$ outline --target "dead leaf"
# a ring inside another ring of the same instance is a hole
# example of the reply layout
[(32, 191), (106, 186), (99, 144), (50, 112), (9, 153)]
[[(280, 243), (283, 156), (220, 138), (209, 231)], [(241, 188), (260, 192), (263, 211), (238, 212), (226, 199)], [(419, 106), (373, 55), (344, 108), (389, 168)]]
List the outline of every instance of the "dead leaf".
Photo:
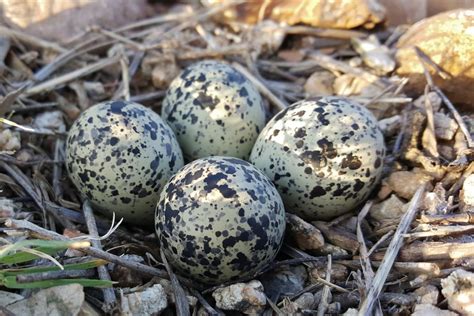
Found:
[[(243, 3), (225, 10), (219, 17), (220, 21), (235, 21), (254, 24), (264, 19), (272, 19), (278, 22), (282, 22), (292, 25), (301, 23), (310, 25), (316, 27), (349, 29), (361, 26), (368, 28), (373, 28), (375, 24), (382, 22), (385, 16), (385, 11), (384, 7), (374, 0), (338, 0), (334, 1), (326, 0), (266, 0), (257, 0), (253, 1), (247, 1)], [(222, 4), (226, 0), (203, 0), (204, 4), (210, 6)]]

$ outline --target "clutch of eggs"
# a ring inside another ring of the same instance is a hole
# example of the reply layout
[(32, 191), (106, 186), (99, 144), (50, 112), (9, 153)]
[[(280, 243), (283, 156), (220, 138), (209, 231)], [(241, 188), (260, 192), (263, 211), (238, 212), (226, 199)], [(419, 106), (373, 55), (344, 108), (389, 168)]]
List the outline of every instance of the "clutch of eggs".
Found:
[(255, 143), (249, 160), (267, 175), (275, 184), (282, 197), (288, 212), (293, 212), (308, 220), (322, 219), (328, 220), (351, 210), (366, 199), (380, 178), (385, 151), (383, 136), (373, 115), (364, 107), (348, 99), (336, 97), (326, 97), (318, 99), (301, 101), (281, 111), (265, 127)]
[(137, 103), (122, 101), (111, 101), (97, 104), (84, 111), (72, 126), (68, 134), (66, 145), (66, 165), (71, 180), (83, 196), (89, 199), (94, 207), (109, 214), (115, 212), (118, 217), (123, 217), (129, 223), (142, 225), (150, 222), (153, 218), (153, 213), (161, 191), (168, 179), (184, 164), (181, 150), (173, 132), (167, 124), (153, 111)]
[(273, 261), (281, 245), (285, 228), (285, 212), (282, 200), (271, 181), (260, 171), (248, 162), (236, 158), (215, 156), (196, 160), (188, 164), (172, 177), (163, 190), (156, 211), (156, 231), (162, 248), (170, 263), (183, 275), (208, 284), (216, 284), (252, 275)]
[(187, 68), (176, 78), (171, 83), (162, 105), (162, 117), (173, 129), (182, 148), (185, 158), (191, 161), (203, 157), (215, 155), (230, 156), (247, 159), (254, 143), (265, 124), (265, 111), (261, 97), (253, 84), (234, 68), (222, 62), (208, 60), (193, 64)]

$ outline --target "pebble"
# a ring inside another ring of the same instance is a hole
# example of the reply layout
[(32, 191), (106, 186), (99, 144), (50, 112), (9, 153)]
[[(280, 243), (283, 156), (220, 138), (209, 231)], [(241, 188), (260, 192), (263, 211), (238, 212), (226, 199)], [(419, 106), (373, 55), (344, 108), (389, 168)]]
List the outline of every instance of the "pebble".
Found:
[(299, 249), (304, 250), (316, 250), (321, 248), (324, 244), (324, 239), (320, 231), (315, 227), (309, 223), (305, 221), (296, 215), (288, 213), (286, 217), (287, 228), (287, 232), (291, 238), (295, 241)]
[(420, 109), (424, 112), (426, 108), (425, 105), (425, 101), (427, 97), (431, 103), (432, 109), (433, 107), (433, 112), (438, 112), (441, 106), (442, 102), (442, 100), (436, 92), (429, 92), (426, 98), (424, 94), (417, 98), (413, 103), (416, 107)]
[(439, 291), (437, 287), (433, 285), (427, 285), (421, 287), (414, 291), (415, 296), (416, 295), (417, 299), (417, 303), (422, 304), (428, 304), (435, 305), (438, 303)]
[(414, 312), (410, 315), (413, 316), (424, 316), (428, 315), (433, 316), (457, 316), (458, 314), (447, 310), (443, 310), (433, 305), (429, 304), (417, 304), (416, 306), (415, 304)]
[(217, 289), (212, 293), (212, 295), (216, 302), (217, 307), (224, 310), (232, 310), (239, 311), (245, 314), (250, 315), (257, 314), (264, 310), (266, 303), (266, 298), (263, 286), (261, 282), (256, 280), (253, 280), (247, 283), (238, 283), (225, 287)]
[(452, 140), (458, 128), (458, 125), (455, 120), (447, 116), (446, 114), (438, 112), (439, 113), (434, 113), (434, 119), (435, 133), (436, 137), (445, 140)]
[(291, 266), (293, 267), (285, 268), (278, 270), (272, 271), (263, 275), (260, 279), (265, 289), (265, 293), (266, 293), (268, 297), (274, 297), (278, 295), (283, 296), (290, 296), (302, 290), (306, 281), (308, 277), (307, 273), (305, 268), (301, 266)]
[(293, 302), (298, 306), (299, 310), (311, 310), (317, 307), (317, 303), (318, 303), (315, 299), (315, 295), (309, 292), (305, 292), (307, 293), (304, 293)]
[(376, 220), (381, 221), (389, 219), (396, 219), (401, 218), (404, 213), (406, 212), (408, 204), (404, 202), (393, 193), (389, 198), (385, 200), (380, 203), (375, 204), (370, 210), (370, 214), (372, 218)]
[(151, 287), (150, 287), (143, 291), (124, 295), (122, 301), (121, 300), (122, 315), (126, 316), (141, 315), (159, 315), (168, 305), (167, 297), (164, 289), (162, 285), (158, 284), (155, 284)]
[(473, 209), (474, 207), (474, 174), (470, 174), (465, 180), (463, 184), (461, 196), (461, 200), (463, 205), (463, 210), (466, 209)]
[[(419, 187), (425, 183), (430, 183), (432, 177), (426, 174), (420, 172), (406, 171), (397, 171), (392, 173), (386, 181), (386, 184), (400, 197), (408, 200), (411, 199)], [(426, 189), (429, 191), (432, 189), (431, 183)]]
[(474, 273), (459, 269), (450, 274), (448, 277), (441, 280), (442, 293), (447, 300), (450, 309), (464, 315), (474, 315)]
[(13, 132), (8, 129), (4, 129), (6, 130), (0, 131), (0, 151), (3, 152), (13, 152), (20, 149), (21, 148), (21, 144), (20, 135), (18, 132)]
[(310, 95), (308, 96), (329, 96), (334, 94), (333, 84), (336, 77), (330, 72), (326, 71), (317, 71), (312, 74), (306, 81), (304, 85), (304, 91)]

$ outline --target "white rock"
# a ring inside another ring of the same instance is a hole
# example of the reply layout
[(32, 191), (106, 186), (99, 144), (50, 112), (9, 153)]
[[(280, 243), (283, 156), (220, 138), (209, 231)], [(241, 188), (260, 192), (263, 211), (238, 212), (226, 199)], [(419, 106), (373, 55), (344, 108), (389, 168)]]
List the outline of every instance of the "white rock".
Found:
[(435, 305), (438, 303), (439, 291), (437, 287), (433, 285), (428, 285), (421, 287), (414, 291), (415, 296), (416, 295), (417, 299), (417, 303), (422, 304), (430, 304)]
[(15, 303), (16, 302), (23, 299), (24, 297), (18, 294), (6, 291), (0, 291), (0, 306), (4, 306)]
[(317, 305), (317, 303), (313, 294), (309, 292), (305, 292), (307, 293), (304, 293), (293, 302), (298, 306), (298, 308), (301, 310), (306, 310), (304, 309), (310, 310), (314, 309)]
[(168, 305), (166, 294), (163, 288), (160, 284), (156, 284), (143, 291), (124, 295), (123, 299), (121, 303), (122, 311), (122, 315), (130, 316), (139, 315), (159, 315)]
[(375, 205), (370, 209), (370, 216), (376, 220), (381, 221), (389, 219), (395, 219), (399, 218), (406, 212), (407, 208), (407, 204), (402, 201), (393, 193), (390, 197), (382, 202)]
[(333, 88), (333, 84), (335, 79), (335, 75), (328, 71), (317, 71), (312, 74), (306, 81), (304, 87), (305, 92), (312, 96), (324, 96), (333, 95), (334, 91)]
[(254, 280), (247, 283), (238, 283), (215, 290), (212, 295), (216, 301), (216, 306), (221, 309), (226, 310), (234, 310), (239, 311), (245, 314), (256, 314), (260, 312), (265, 308), (266, 302), (266, 298), (263, 286), (260, 281)]
[(471, 206), (474, 206), (474, 174), (472, 174), (466, 178), (463, 184), (462, 193), (462, 200), (463, 204)]
[[(428, 92), (427, 96), (431, 103), (433, 110), (435, 113), (439, 111), (442, 101), (438, 94), (435, 92)], [(414, 101), (414, 105), (420, 109), (425, 110), (425, 96), (423, 95)]]
[(354, 308), (350, 308), (342, 315), (345, 316), (358, 316), (358, 310)]
[(459, 269), (450, 274), (448, 277), (441, 280), (442, 293), (447, 299), (450, 309), (458, 312), (463, 315), (474, 315), (474, 273)]
[(48, 112), (45, 112), (38, 114), (35, 118), (33, 122), (33, 126), (40, 129), (49, 129), (62, 131), (65, 130), (65, 125), (63, 115), (64, 114), (60, 111), (52, 111)]
[(459, 314), (446, 310), (439, 309), (439, 308), (430, 304), (416, 304), (415, 307), (414, 312), (410, 315), (415, 316), (428, 316), (426, 315), (433, 316), (456, 316)]
[(58, 286), (40, 290), (27, 299), (21, 300), (6, 306), (8, 310), (17, 315), (27, 316), (32, 315), (38, 316), (43, 315), (53, 316), (70, 315), (78, 315), (84, 302), (84, 297), (83, 287), (78, 284), (72, 284), (70, 285)]
[(18, 132), (13, 132), (9, 129), (5, 129), (5, 130), (0, 131), (0, 151), (11, 152), (13, 152), (21, 148), (21, 144), (20, 135)]
[(434, 117), (435, 133), (436, 137), (445, 140), (452, 140), (458, 128), (458, 125), (454, 119), (449, 118), (446, 114), (441, 113), (437, 112), (439, 113), (434, 113)]

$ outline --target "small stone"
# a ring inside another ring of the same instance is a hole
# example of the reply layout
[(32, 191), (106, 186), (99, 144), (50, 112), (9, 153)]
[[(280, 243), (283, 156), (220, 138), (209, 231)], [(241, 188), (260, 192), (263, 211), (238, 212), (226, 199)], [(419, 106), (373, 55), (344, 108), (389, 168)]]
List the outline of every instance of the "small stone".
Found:
[(273, 297), (277, 295), (284, 295), (289, 296), (294, 294), (300, 291), (304, 288), (304, 284), (308, 277), (306, 269), (301, 266), (294, 266), (287, 268), (283, 268), (279, 270), (272, 271), (263, 275), (260, 279), (265, 289), (265, 293), (266, 293), (268, 297)]
[(390, 117), (379, 120), (378, 124), (384, 135), (394, 135), (396, 131), (397, 132), (399, 131), (400, 123), (402, 118), (401, 115), (395, 115)]
[(431, 190), (432, 188), (430, 182), (433, 178), (426, 174), (420, 172), (404, 171), (398, 171), (392, 173), (387, 180), (387, 183), (390, 187), (398, 196), (408, 200), (411, 199), (420, 186), (426, 183), (430, 184), (427, 188), (427, 190)]
[(474, 273), (459, 269), (450, 274), (448, 277), (441, 280), (442, 293), (447, 300), (451, 310), (458, 312), (463, 315), (474, 315)]
[(372, 218), (376, 220), (381, 221), (389, 219), (396, 219), (401, 218), (406, 211), (408, 204), (399, 199), (394, 193), (389, 198), (379, 203), (372, 206), (369, 212)]
[(15, 213), (15, 209), (16, 207), (15, 203), (11, 200), (6, 198), (0, 198), (0, 218), (6, 218), (13, 217)]
[(317, 303), (313, 294), (309, 292), (305, 292), (307, 293), (304, 293), (293, 302), (298, 306), (298, 308), (301, 310), (306, 310), (304, 309), (310, 310), (314, 309), (317, 305)]
[(9, 305), (21, 300), (25, 298), (21, 295), (14, 293), (6, 291), (0, 291), (0, 306), (3, 307), (7, 305)]
[(436, 137), (445, 140), (452, 140), (458, 128), (458, 125), (454, 119), (452, 119), (445, 114), (438, 112), (434, 114), (434, 119), (435, 133)]
[(417, 303), (422, 304), (427, 304), (436, 305), (438, 302), (439, 295), (439, 291), (437, 287), (433, 285), (427, 285), (422, 287), (421, 287), (414, 291), (415, 296), (416, 295), (417, 299)]
[(179, 74), (180, 70), (176, 63), (172, 61), (167, 62), (159, 63), (153, 69), (151, 74), (153, 86), (159, 89), (166, 89), (174, 78)]
[[(132, 287), (137, 286), (143, 284), (143, 282), (145, 275), (134, 270), (129, 269), (125, 267), (111, 263), (109, 266), (111, 271), (111, 276), (113, 280), (118, 280), (118, 286), (123, 287)], [(126, 254), (121, 257), (125, 260), (140, 263), (144, 263), (143, 257), (136, 255), (130, 254)]]
[(357, 316), (359, 315), (358, 310), (359, 309), (354, 308), (350, 308), (342, 315), (345, 316)]
[(0, 130), (0, 152), (3, 152), (12, 153), (21, 148), (20, 134), (16, 132), (12, 132), (9, 128), (4, 130)]
[(333, 83), (334, 85), (335, 75), (330, 72), (326, 71), (317, 71), (312, 74), (306, 81), (304, 87), (304, 91), (310, 95), (308, 96), (328, 96), (334, 94)]
[(104, 85), (100, 82), (99, 81), (95, 82), (91, 81), (84, 81), (83, 84), (85, 90), (88, 96), (96, 101), (98, 101), (102, 100), (106, 97), (106, 93)]
[(137, 315), (159, 315), (168, 305), (166, 294), (163, 287), (159, 284), (155, 284), (151, 287), (150, 287), (143, 291), (124, 295), (121, 305), (122, 311), (122, 315), (128, 316)]
[(414, 312), (410, 315), (415, 316), (427, 316), (425, 315), (434, 316), (458, 316), (458, 314), (448, 310), (443, 310), (433, 305), (429, 304), (417, 304), (416, 306), (415, 304)]
[(462, 201), (462, 205), (461, 206), (463, 211), (468, 210), (474, 208), (474, 174), (470, 174), (465, 180), (463, 184), (462, 190), (460, 194), (460, 200)]
[(425, 101), (427, 97), (431, 103), (433, 110), (434, 113), (438, 112), (441, 106), (442, 102), (442, 101), (439, 95), (435, 92), (429, 92), (425, 98), (425, 95), (423, 94), (412, 103), (418, 108), (425, 112), (426, 107), (425, 106)]
[(357, 76), (350, 74), (344, 74), (337, 77), (334, 81), (333, 86), (333, 90), (335, 95), (348, 96), (361, 94), (364, 89), (368, 88), (372, 84)]
[(324, 239), (320, 231), (315, 227), (309, 223), (308, 223), (296, 215), (287, 213), (286, 219), (287, 225), (287, 231), (289, 235), (296, 243), (298, 247), (302, 250), (316, 250), (321, 248), (324, 244)]
[(257, 314), (265, 309), (266, 303), (266, 298), (262, 282), (255, 280), (253, 280), (247, 283), (238, 283), (215, 290), (212, 295), (216, 302), (217, 307), (224, 310), (232, 310), (239, 311), (245, 314), (251, 315), (252, 314)]
[(424, 208), (427, 214), (433, 215), (437, 215), (446, 214), (450, 205), (448, 203), (446, 199), (446, 192), (441, 182), (438, 182), (434, 188), (433, 192), (429, 192), (425, 194), (424, 201)]
[[(349, 274), (348, 268), (342, 264), (334, 263), (331, 270), (331, 280), (336, 281), (345, 281)], [(327, 265), (318, 265), (309, 269), (309, 275), (310, 283), (318, 283), (320, 279), (326, 279), (326, 273)]]
[(48, 129), (60, 131), (64, 131), (66, 128), (64, 121), (63, 114), (61, 111), (51, 111), (49, 112), (45, 112), (38, 114), (35, 118), (33, 122), (33, 126), (41, 130), (42, 129)]
[(17, 315), (27, 316), (32, 315), (78, 315), (83, 305), (85, 296), (84, 294), (82, 285), (76, 284), (69, 284), (71, 285), (58, 286), (40, 290), (29, 297), (29, 298), (17, 301), (15, 303), (5, 306), (9, 311)]
[[(159, 279), (157, 283), (163, 286), (164, 289), (167, 296), (168, 302), (175, 304), (176, 301), (174, 291), (172, 286), (171, 281), (170, 281), (166, 279)], [(189, 295), (188, 290), (184, 289), (186, 296), (189, 305), (193, 307), (197, 305), (198, 300), (197, 298), (191, 295)]]

